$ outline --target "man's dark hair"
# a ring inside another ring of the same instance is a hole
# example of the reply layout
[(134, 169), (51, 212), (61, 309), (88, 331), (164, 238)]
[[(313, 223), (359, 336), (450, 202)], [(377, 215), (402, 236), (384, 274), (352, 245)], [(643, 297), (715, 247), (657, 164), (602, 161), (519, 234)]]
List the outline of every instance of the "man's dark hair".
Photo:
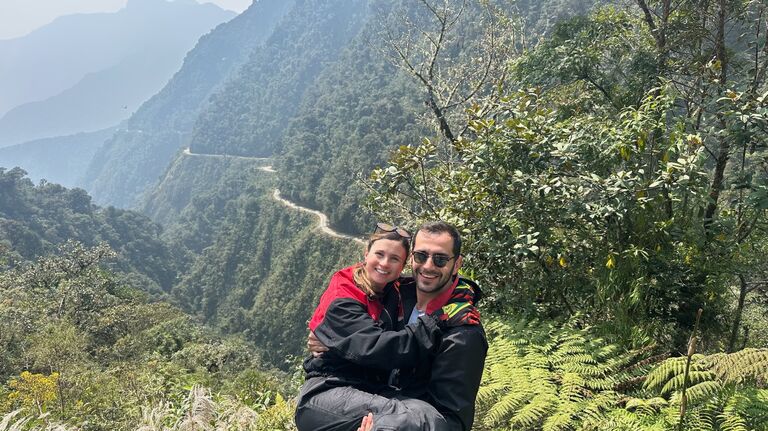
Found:
[(416, 243), (416, 238), (419, 232), (424, 231), (433, 234), (447, 233), (452, 237), (453, 243), (453, 247), (452, 251), (455, 257), (459, 256), (461, 252), (461, 237), (457, 228), (447, 222), (441, 221), (431, 221), (433, 222), (428, 222), (421, 225), (414, 236), (413, 241), (414, 247)]

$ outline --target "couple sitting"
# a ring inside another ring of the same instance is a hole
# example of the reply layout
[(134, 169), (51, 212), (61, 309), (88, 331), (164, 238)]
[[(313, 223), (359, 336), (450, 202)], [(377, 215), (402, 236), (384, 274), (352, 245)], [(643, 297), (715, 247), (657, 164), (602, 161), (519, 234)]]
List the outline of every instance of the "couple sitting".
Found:
[[(421, 226), (413, 239), (413, 252), (409, 253), (412, 236), (405, 230), (380, 223), (368, 242), (363, 262), (341, 270), (334, 274), (309, 323), (311, 355), (305, 360), (306, 381), (300, 391), (296, 414), (296, 423), (300, 431), (387, 430), (470, 430), (473, 424), (475, 399), (480, 383), (488, 344), (475, 305), (481, 294), (475, 282), (457, 276), (462, 263), (460, 235), (456, 228), (444, 222), (431, 222)], [(400, 277), (409, 256), (414, 277)]]

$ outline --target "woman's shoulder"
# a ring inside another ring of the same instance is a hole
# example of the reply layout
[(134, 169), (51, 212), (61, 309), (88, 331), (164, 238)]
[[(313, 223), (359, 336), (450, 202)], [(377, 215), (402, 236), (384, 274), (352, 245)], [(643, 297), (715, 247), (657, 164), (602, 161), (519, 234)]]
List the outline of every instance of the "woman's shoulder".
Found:
[(354, 271), (357, 265), (353, 265), (337, 271), (332, 276), (327, 289), (325, 292), (337, 297), (350, 297), (361, 301), (365, 298), (365, 294), (357, 287), (354, 281)]
[(333, 285), (335, 283), (341, 283), (345, 284), (350, 283), (354, 286), (354, 272), (358, 265), (359, 264), (355, 264), (341, 269), (335, 272), (331, 277), (329, 285)]

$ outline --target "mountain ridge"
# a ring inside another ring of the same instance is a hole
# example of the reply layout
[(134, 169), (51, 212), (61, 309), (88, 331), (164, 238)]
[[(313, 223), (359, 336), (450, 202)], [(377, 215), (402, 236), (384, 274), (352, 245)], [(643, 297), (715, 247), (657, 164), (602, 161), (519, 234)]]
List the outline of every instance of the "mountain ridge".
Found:
[(247, 60), (252, 51), (266, 40), (280, 20), (296, 2), (292, 1), (261, 0), (233, 19), (201, 38), (197, 45), (187, 55), (181, 68), (161, 91), (144, 103), (138, 111), (125, 122), (125, 131), (114, 134), (96, 154), (85, 174), (84, 184), (96, 201), (124, 207), (136, 205), (149, 186), (154, 184), (171, 163), (174, 156), (188, 140), (200, 111), (207, 105), (210, 95), (216, 92)]
[[(185, 54), (199, 37), (237, 14), (210, 4), (201, 5), (194, 2), (166, 2), (159, 0), (147, 0), (138, 7), (133, 3), (115, 13), (79, 14), (62, 17), (24, 37), (0, 42), (0, 57), (8, 60), (0, 64), (0, 147), (43, 137), (69, 134), (112, 126), (124, 119), (144, 101), (157, 92), (180, 66)], [(112, 97), (118, 87), (123, 95), (115, 101)], [(73, 117), (72, 112), (83, 111), (79, 117)], [(99, 121), (89, 122), (91, 116), (99, 117)], [(117, 80), (108, 85), (102, 81), (110, 79)]]

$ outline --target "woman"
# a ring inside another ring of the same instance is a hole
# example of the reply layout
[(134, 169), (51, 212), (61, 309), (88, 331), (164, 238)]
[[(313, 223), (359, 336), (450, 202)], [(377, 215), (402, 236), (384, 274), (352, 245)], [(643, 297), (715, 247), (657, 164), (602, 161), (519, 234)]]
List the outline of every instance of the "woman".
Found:
[(428, 359), (430, 353), (439, 347), (441, 331), (439, 327), (446, 323), (437, 316), (422, 316), (416, 324), (407, 325), (401, 331), (395, 331), (403, 317), (398, 288), (400, 276), (409, 253), (411, 235), (403, 229), (379, 223), (366, 248), (363, 262), (343, 269), (334, 274), (309, 323), (309, 328), (329, 350), (320, 356), (310, 356), (305, 361), (306, 383), (302, 386), (297, 405), (296, 423), (300, 431), (338, 430), (357, 430), (363, 416), (372, 411), (376, 417), (385, 417), (397, 425), (391, 429), (409, 430), (440, 429), (445, 420), (430, 404), (417, 400), (395, 400), (377, 395), (389, 389), (388, 380), (393, 369), (409, 367)]

